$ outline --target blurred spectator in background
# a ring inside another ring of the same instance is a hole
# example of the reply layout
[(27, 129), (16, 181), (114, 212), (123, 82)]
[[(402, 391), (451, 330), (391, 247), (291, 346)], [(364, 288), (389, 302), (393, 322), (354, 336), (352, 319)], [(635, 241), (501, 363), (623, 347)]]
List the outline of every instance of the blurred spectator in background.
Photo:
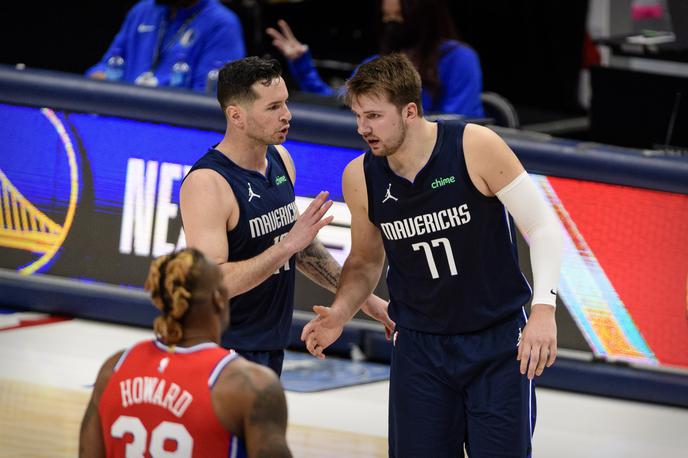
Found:
[[(457, 34), (445, 0), (381, 0), (382, 32), (380, 43), (380, 53), (384, 55), (397, 51), (405, 53), (415, 65), (421, 76), (423, 86), (422, 99), (423, 109), (427, 112), (460, 114), (479, 117), (484, 116), (480, 95), (482, 91), (482, 74), (479, 59), (475, 51), (456, 39)], [(297, 39), (286, 22), (281, 19), (278, 23), (279, 30), (270, 27), (265, 31), (273, 39), (273, 43), (288, 60), (290, 70), (302, 91), (332, 96), (336, 92), (321, 79), (315, 67), (307, 45)], [(378, 56), (372, 56), (368, 61)]]
[(225, 62), (239, 59), (245, 56), (245, 48), (241, 23), (236, 15), (216, 0), (142, 0), (130, 10), (122, 26), (101, 61), (86, 71), (86, 75), (98, 79), (120, 80), (147, 86), (169, 86), (187, 88), (205, 92), (209, 73), (218, 70)]

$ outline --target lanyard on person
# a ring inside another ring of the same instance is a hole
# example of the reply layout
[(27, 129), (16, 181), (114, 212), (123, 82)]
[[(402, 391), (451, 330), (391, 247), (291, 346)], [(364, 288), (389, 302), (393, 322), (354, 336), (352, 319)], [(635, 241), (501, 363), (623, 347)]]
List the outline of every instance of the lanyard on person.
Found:
[(151, 73), (155, 71), (160, 60), (160, 56), (166, 51), (184, 34), (191, 23), (200, 12), (199, 10), (186, 20), (171, 39), (165, 45), (163, 41), (167, 26), (167, 20), (163, 18), (158, 31), (158, 35), (151, 65), (150, 70)]
[(163, 41), (167, 26), (167, 22), (166, 17), (162, 19), (159, 29), (151, 65), (149, 70), (142, 73), (135, 79), (135, 84), (145, 86), (153, 87), (158, 86), (159, 82), (154, 73), (159, 63), (161, 54), (166, 51), (184, 34), (191, 23), (200, 12), (199, 10), (186, 20), (168, 43), (164, 45)]

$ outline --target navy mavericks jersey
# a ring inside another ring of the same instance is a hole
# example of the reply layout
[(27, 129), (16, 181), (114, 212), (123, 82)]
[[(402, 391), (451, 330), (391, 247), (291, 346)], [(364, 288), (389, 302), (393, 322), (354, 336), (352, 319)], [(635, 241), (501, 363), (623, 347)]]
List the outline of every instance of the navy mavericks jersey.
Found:
[(418, 174), (413, 183), (397, 175), (391, 170), (385, 157), (376, 157), (369, 150), (364, 156), (364, 167), (368, 196), (369, 220), (380, 229), (388, 262), (387, 283), (390, 296), (389, 315), (399, 326), (423, 332), (439, 334), (456, 334), (480, 331), (511, 317), (530, 299), (530, 287), (519, 269), (514, 224), (498, 198), (484, 196), (474, 186), (469, 177), (464, 158), (462, 144), (464, 124), (439, 122), (436, 145), (427, 163)]
[[(211, 149), (193, 165), (191, 171), (198, 169), (212, 169), (224, 177), (231, 187), (237, 200), (240, 214), (236, 227), (228, 233), (228, 261), (236, 262), (255, 257), (276, 243), (289, 232), (296, 219), (297, 210), (293, 185), (286, 168), (276, 148), (270, 144), (267, 151), (266, 177), (257, 172), (240, 167), (219, 151)], [(230, 326), (222, 341), (237, 350), (257, 351), (280, 350), (287, 347), (292, 319), (295, 277), (295, 263), (293, 255), (287, 264), (282, 266), (269, 278), (255, 288), (235, 297), (230, 300)]]

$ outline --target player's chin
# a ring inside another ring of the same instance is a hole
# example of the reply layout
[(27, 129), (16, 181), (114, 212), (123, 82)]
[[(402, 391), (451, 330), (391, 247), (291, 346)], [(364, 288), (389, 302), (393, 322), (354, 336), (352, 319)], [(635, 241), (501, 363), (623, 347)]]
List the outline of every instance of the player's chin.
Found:
[(371, 151), (374, 156), (381, 157), (386, 157), (390, 155), (389, 151), (385, 148), (381, 147), (377, 147), (375, 148), (371, 148)]
[(273, 136), (273, 140), (272, 143), (275, 144), (281, 144), (285, 142), (287, 137), (287, 132), (279, 132)]
[(374, 156), (386, 156), (385, 151), (380, 142), (368, 142), (368, 146), (371, 152)]

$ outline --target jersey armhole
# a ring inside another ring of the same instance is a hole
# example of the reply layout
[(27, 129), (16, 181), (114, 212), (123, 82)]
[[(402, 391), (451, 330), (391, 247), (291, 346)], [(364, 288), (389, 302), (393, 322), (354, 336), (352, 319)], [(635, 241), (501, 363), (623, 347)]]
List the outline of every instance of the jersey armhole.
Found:
[[(191, 169), (184, 177), (182, 181), (186, 179), (192, 172), (199, 170), (210, 170), (214, 172), (221, 178), (229, 185), (232, 192), (236, 199), (236, 192), (231, 182), (223, 175), (220, 172), (209, 165), (201, 165)], [(238, 197), (237, 200), (238, 202)]]
[(293, 191), (294, 187), (294, 183), (289, 173), (289, 170), (284, 161), (280, 152), (281, 149), (284, 150), (285, 154), (288, 154), (287, 149), (280, 145), (269, 145), (275, 148), (274, 149), (275, 155), (277, 160), (285, 172)]
[(118, 371), (120, 367), (124, 362), (129, 353), (134, 347), (129, 347), (121, 354), (118, 360), (112, 370), (113, 373)]
[(237, 219), (237, 226), (227, 232), (230, 234), (234, 233), (237, 229), (241, 220), (240, 216), (245, 211), (244, 206), (242, 200), (238, 198), (237, 193), (231, 181), (221, 173), (217, 170), (209, 165), (204, 164), (202, 165), (193, 167), (187, 174), (184, 178), (185, 179), (193, 172), (197, 170), (210, 170), (214, 172), (222, 179), (228, 184), (236, 202), (239, 213), (239, 217)]
[(223, 357), (216, 365), (212, 371), (208, 379), (208, 385), (209, 389), (212, 389), (223, 370), (229, 363), (237, 358), (239, 354), (232, 350), (228, 354)]
[(363, 159), (363, 171), (365, 180), (367, 196), (368, 216), (369, 220), (374, 224), (375, 219), (373, 200), (373, 186), (368, 173), (366, 173), (367, 169), (371, 166), (373, 156), (368, 152), (366, 152)]
[(463, 140), (467, 124), (463, 122), (457, 125), (461, 125), (459, 134), (457, 137), (456, 149), (460, 152), (459, 157), (461, 173), (466, 183), (466, 186), (469, 191), (477, 197), (488, 202), (494, 202), (499, 200), (496, 196), (486, 196), (476, 187), (472, 180), (468, 171), (468, 166), (466, 162), (466, 158), (463, 144)]

